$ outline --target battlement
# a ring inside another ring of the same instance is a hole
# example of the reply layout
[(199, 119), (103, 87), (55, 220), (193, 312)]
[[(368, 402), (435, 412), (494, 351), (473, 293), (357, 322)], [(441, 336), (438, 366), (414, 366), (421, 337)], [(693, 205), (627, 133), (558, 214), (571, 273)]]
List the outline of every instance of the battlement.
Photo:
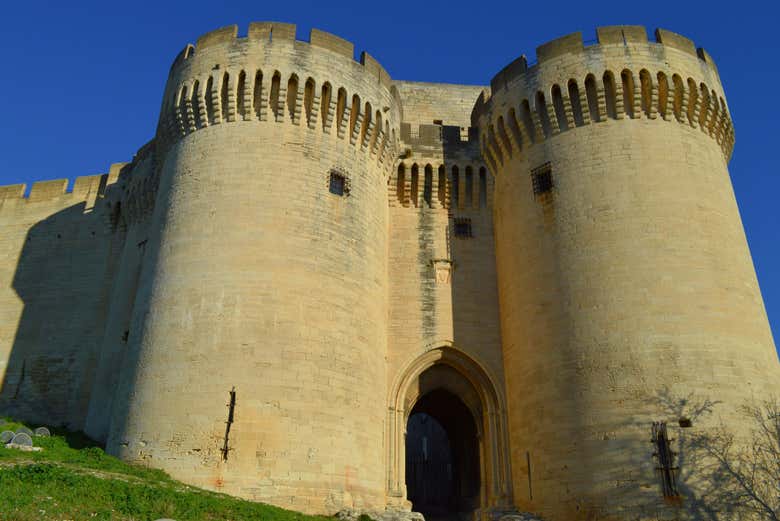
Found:
[(36, 203), (58, 201), (64, 201), (72, 204), (85, 201), (89, 201), (104, 195), (107, 187), (117, 181), (120, 171), (127, 163), (117, 163), (111, 165), (109, 173), (76, 177), (72, 186), (67, 178), (33, 182), (28, 193), (26, 184), (19, 184), (0, 186), (0, 209), (6, 202), (18, 201), (28, 203)]
[(495, 172), (504, 159), (560, 133), (582, 126), (614, 120), (647, 118), (683, 124), (702, 130), (719, 144), (727, 161), (733, 149), (734, 131), (716, 68), (708, 53), (683, 36), (661, 29), (655, 30), (656, 42), (649, 42), (642, 26), (613, 26), (597, 28), (598, 43), (586, 46), (579, 31), (537, 47), (537, 63), (531, 66), (523, 55), (509, 64), (492, 79), (490, 88), (479, 97), (472, 113), (472, 124), (480, 128), (481, 150)]
[(297, 39), (296, 28), (295, 24), (275, 22), (250, 22), (246, 37), (238, 37), (238, 25), (226, 26), (201, 35), (196, 41), (195, 45), (189, 44), (181, 51), (172, 64), (172, 71), (191, 58), (198, 52), (202, 52), (211, 47), (217, 46), (246, 43), (264, 45), (309, 45), (316, 48), (326, 50), (350, 59), (361, 65), (365, 68), (366, 73), (376, 78), (378, 82), (389, 89), (391, 84), (391, 77), (378, 61), (365, 51), (361, 52), (359, 61), (354, 60), (354, 44), (333, 34), (314, 28), (310, 31), (308, 41)]
[(163, 150), (170, 144), (199, 129), (231, 122), (269, 122), (290, 124), (309, 131), (318, 130), (325, 135), (333, 135), (375, 158), (378, 163), (389, 170), (397, 152), (401, 106), (397, 91), (385, 69), (365, 51), (359, 61), (354, 60), (354, 44), (319, 29), (312, 29), (307, 43), (297, 40), (295, 25), (272, 22), (258, 22), (250, 24), (246, 37), (239, 37), (237, 25), (224, 27), (200, 36), (195, 46), (188, 45), (174, 61), (165, 94), (158, 131), (159, 142)]
[(581, 32), (570, 33), (536, 47), (536, 63), (529, 66), (526, 55), (522, 55), (513, 61), (496, 74), (491, 81), (491, 89), (495, 91), (511, 83), (531, 70), (566, 55), (589, 55), (603, 51), (603, 47), (615, 45), (627, 47), (638, 46), (645, 46), (659, 56), (666, 53), (667, 49), (672, 49), (673, 53), (678, 51), (696, 58), (717, 74), (717, 69), (711, 56), (702, 48), (697, 48), (692, 40), (673, 32), (661, 28), (654, 30), (655, 42), (648, 39), (645, 27), (639, 26), (620, 25), (600, 27), (596, 29), (596, 41), (587, 45)]

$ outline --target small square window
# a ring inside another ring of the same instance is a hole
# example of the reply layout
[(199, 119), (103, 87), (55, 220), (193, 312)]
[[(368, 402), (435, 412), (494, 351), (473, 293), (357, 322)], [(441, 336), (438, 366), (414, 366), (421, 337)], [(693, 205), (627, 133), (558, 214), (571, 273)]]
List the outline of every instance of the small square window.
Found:
[(331, 172), (329, 180), (329, 189), (330, 193), (340, 196), (344, 196), (349, 194), (349, 192), (346, 177), (338, 172)]
[(471, 219), (467, 218), (455, 218), (454, 223), (454, 234), (456, 238), (469, 238), (473, 237), (472, 232), (472, 228)]
[(533, 192), (536, 197), (551, 192), (553, 187), (553, 182), (551, 174), (551, 168), (550, 163), (545, 163), (545, 164), (531, 171)]

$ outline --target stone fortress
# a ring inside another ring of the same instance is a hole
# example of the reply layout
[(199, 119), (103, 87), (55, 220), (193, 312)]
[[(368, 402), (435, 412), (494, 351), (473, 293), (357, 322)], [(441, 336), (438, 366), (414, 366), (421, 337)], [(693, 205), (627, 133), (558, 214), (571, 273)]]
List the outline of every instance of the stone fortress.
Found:
[[(315, 29), (307, 42), (297, 40), (295, 25), (253, 22), (242, 37), (235, 25), (207, 33), (176, 56), (164, 91), (156, 136), (127, 164), (115, 164), (103, 175), (58, 180), (0, 187), (0, 413), (84, 431), (120, 457), (163, 469), (187, 483), (306, 512), (418, 510), (433, 518), (494, 519), (511, 512), (531, 512), (551, 521), (696, 518), (697, 478), (675, 454), (677, 439), (723, 423), (740, 437), (748, 428), (738, 408), (778, 390), (778, 360), (727, 170), (735, 136), (718, 73), (711, 56), (678, 34), (634, 26), (599, 27), (597, 43), (585, 46), (580, 32), (541, 45), (532, 64), (523, 55), (498, 73), (487, 87), (397, 81), (366, 52), (356, 62), (352, 43)], [(717, 402), (711, 415), (698, 417), (684, 409), (698, 398)]]

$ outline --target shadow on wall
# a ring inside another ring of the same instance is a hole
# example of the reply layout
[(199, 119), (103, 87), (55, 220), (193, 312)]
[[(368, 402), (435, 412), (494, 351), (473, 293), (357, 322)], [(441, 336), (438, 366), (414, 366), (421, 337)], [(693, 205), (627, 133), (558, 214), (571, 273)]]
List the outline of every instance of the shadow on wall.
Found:
[[(617, 487), (610, 496), (610, 512), (604, 512), (600, 506), (581, 505), (594, 520), (611, 519), (616, 515), (621, 519), (685, 519), (693, 521), (777, 521), (780, 514), (780, 406), (777, 401), (743, 403), (738, 414), (727, 413), (727, 422), (720, 416), (725, 406), (718, 401), (692, 393), (685, 395), (675, 394), (665, 388), (647, 397), (646, 408), (633, 417), (629, 416), (613, 438), (594, 442), (612, 444), (612, 454), (621, 453), (623, 461), (612, 466), (625, 475), (613, 482)], [(596, 468), (592, 479), (609, 483), (605, 477), (610, 469)]]
[[(93, 388), (93, 377), (98, 365), (112, 286), (124, 240), (124, 233), (118, 203), (112, 201), (112, 192), (119, 192), (115, 184), (106, 188), (107, 175), (103, 175), (94, 208), (88, 209), (84, 201), (63, 209), (34, 224), (24, 236), (11, 288), (21, 300), (23, 306), (0, 388), (0, 412), (32, 423), (63, 426), (73, 430), (83, 430)], [(99, 393), (110, 393), (113, 389), (95, 389)], [(22, 204), (42, 204), (26, 201)]]
[[(726, 521), (734, 519), (761, 521), (777, 521), (780, 517), (780, 404), (775, 397), (766, 397), (764, 401), (745, 402), (725, 420), (720, 417), (722, 405), (719, 401), (692, 393), (685, 396), (676, 395), (665, 389), (654, 396), (655, 405), (670, 419), (663, 427), (672, 426), (673, 435), (664, 439), (659, 435), (658, 422), (650, 429), (656, 467), (657, 494), (662, 494), (666, 503), (677, 504), (685, 509), (691, 519), (705, 521)], [(665, 459), (663, 443), (669, 443), (670, 458)]]

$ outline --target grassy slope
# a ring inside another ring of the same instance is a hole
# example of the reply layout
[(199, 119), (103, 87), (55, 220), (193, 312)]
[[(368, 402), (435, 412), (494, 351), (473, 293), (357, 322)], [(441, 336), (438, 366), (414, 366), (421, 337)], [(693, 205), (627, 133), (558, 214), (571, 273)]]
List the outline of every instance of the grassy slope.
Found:
[[(131, 465), (109, 456), (88, 439), (73, 433), (57, 433), (49, 438), (34, 437), (34, 444), (45, 449), (39, 452), (26, 452), (0, 447), (0, 521), (71, 520), (151, 521), (160, 518), (172, 518), (178, 521), (199, 520), (333, 521), (332, 518), (309, 516), (259, 503), (255, 503), (187, 486), (171, 479), (162, 471)], [(8, 423), (0, 426), (0, 430), (15, 430), (20, 424)]]

